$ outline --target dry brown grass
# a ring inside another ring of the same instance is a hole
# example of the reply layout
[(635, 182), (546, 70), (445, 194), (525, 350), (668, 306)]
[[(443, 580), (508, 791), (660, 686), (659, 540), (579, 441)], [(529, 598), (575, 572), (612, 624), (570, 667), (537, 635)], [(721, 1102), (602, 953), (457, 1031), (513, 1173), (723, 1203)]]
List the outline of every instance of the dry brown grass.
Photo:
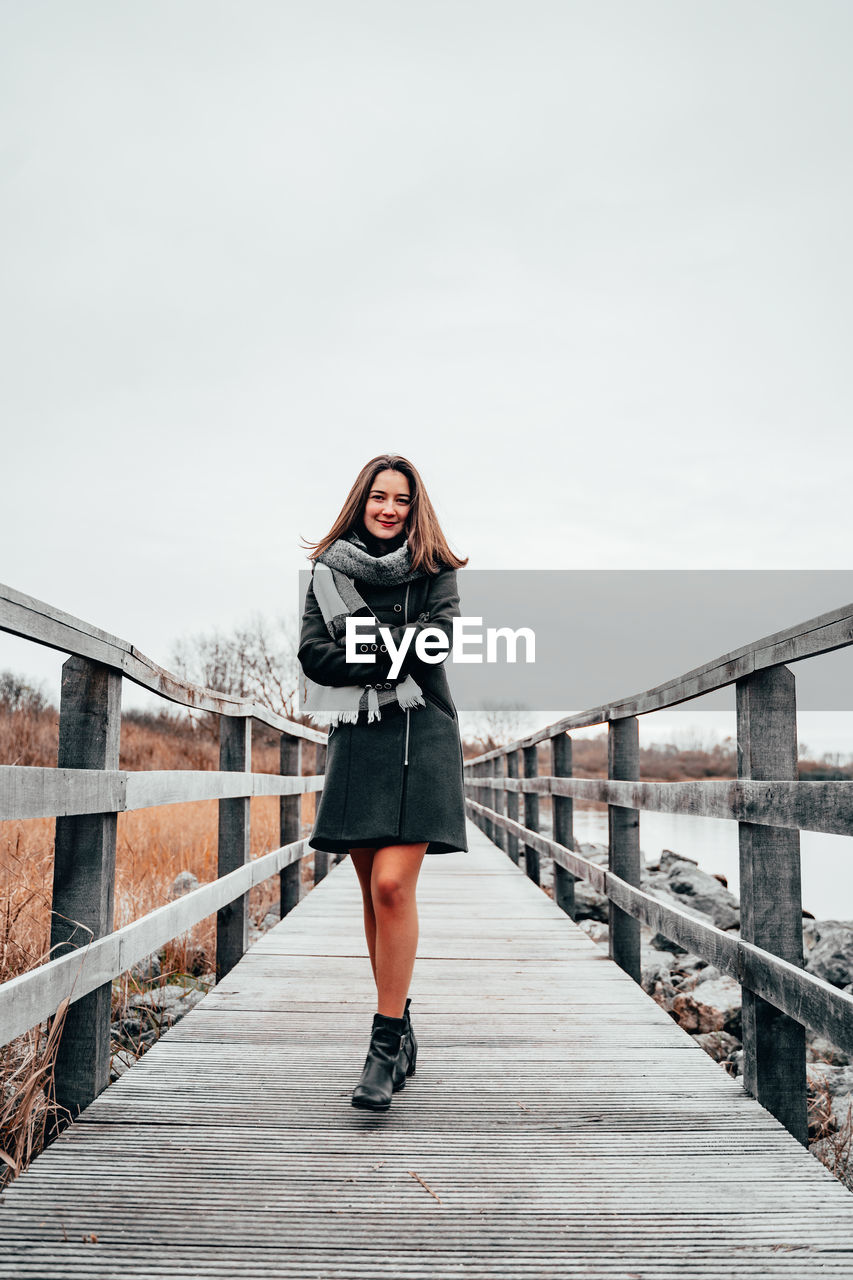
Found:
[(809, 1146), (813, 1154), (849, 1189), (853, 1191), (853, 1103), (848, 1103), (846, 1113), (840, 1121), (832, 1105), (832, 1097), (827, 1081), (810, 1077), (808, 1101)]
[(0, 1160), (3, 1166), (0, 1172), (0, 1186), (20, 1172), (43, 1147), (50, 1131), (61, 1117), (62, 1109), (56, 1105), (53, 1088), (53, 1073), (56, 1054), (68, 1004), (65, 998), (52, 1019), (43, 1027), (36, 1027), (13, 1043), (0, 1053)]
[[(118, 815), (115, 898), (115, 927), (120, 927), (167, 903), (172, 883), (181, 871), (191, 871), (202, 884), (217, 878), (218, 803), (214, 800), (137, 811)], [(49, 959), (55, 821), (51, 818), (0, 823), (0, 983), (27, 971)], [(0, 1049), (0, 1185), (20, 1171), (41, 1148), (58, 1114), (53, 1095), (53, 1065), (64, 1009), (52, 1019)], [(215, 769), (218, 765), (218, 744), (206, 725), (196, 726), (168, 717), (126, 717), (122, 726), (121, 768), (136, 769)], [(0, 707), (0, 763), (55, 766), (58, 734), (55, 709), (37, 706)], [(202, 985), (215, 966), (215, 914), (167, 944), (161, 951), (161, 983), (178, 980), (187, 985)], [(251, 800), (251, 856), (255, 858), (279, 845), (279, 803), (277, 797), (258, 797)], [(272, 877), (249, 892), (250, 919), (258, 925), (269, 912), (278, 912), (278, 877)], [(252, 767), (258, 772), (278, 772), (278, 741), (257, 734)], [(141, 986), (129, 973), (113, 983), (113, 1020), (125, 1017), (128, 1000)], [(112, 1047), (136, 1058), (163, 1029), (154, 1021), (133, 1043), (125, 1036)], [(311, 794), (302, 799), (303, 834), (310, 831), (316, 799)], [(307, 879), (311, 867), (303, 862), (303, 874)]]

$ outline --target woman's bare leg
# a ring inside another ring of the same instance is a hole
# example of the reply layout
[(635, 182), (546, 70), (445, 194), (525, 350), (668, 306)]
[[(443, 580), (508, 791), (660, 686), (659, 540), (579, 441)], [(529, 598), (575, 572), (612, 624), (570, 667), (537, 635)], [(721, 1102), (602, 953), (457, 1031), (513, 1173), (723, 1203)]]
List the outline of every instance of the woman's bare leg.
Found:
[(378, 1012), (390, 1017), (402, 1017), (414, 967), (418, 938), (418, 919), (416, 899), (416, 885), (428, 842), (414, 844), (400, 844), (377, 848), (373, 854), (371, 872), (371, 897), (376, 927), (375, 938), (375, 974), (378, 993)]
[(376, 851), (374, 847), (358, 847), (350, 849), (350, 854), (357, 873), (362, 893), (363, 901), (364, 928), (374, 979), (377, 980), (376, 961), (376, 919), (372, 901), (371, 880), (373, 857)]

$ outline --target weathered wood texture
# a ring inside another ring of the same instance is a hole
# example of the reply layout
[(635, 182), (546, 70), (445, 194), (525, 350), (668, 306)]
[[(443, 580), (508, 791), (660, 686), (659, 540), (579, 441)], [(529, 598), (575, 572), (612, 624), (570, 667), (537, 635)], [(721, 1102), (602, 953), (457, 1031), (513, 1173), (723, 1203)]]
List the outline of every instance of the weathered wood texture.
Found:
[[(301, 833), (301, 794), (288, 794), (281, 797), (279, 819), (280, 845), (284, 846), (299, 840)], [(293, 861), (280, 871), (280, 915), (282, 919), (298, 904), (301, 894), (301, 864)], [(287, 735), (282, 735), (280, 747), (280, 766), (282, 774), (301, 781), (302, 767), (302, 741)], [(316, 779), (318, 784), (322, 784), (323, 779)]]
[[(741, 822), (739, 828), (740, 933), (742, 938), (800, 967), (803, 962), (802, 911), (799, 832)], [(806, 1146), (808, 1141), (805, 1041), (804, 1027), (758, 995), (745, 988), (742, 1005), (745, 1086)], [(738, 774), (754, 781), (797, 778), (797, 733), (795, 677), (784, 665), (755, 673), (736, 682)]]
[[(512, 781), (520, 780), (521, 768), (521, 754), (518, 750), (506, 752), (506, 781), (509, 785)], [(518, 822), (519, 816), (519, 804), (518, 793), (508, 790), (506, 797), (506, 817), (514, 822)], [(518, 864), (520, 856), (519, 840), (511, 828), (507, 828), (506, 852), (514, 863)]]
[[(50, 942), (52, 956), (64, 956), (111, 932), (113, 925), (117, 817), (114, 812), (96, 813), (56, 819)], [(121, 676), (107, 667), (73, 655), (63, 664), (61, 685), (58, 766), (93, 771), (118, 768), (121, 720)], [(109, 1083), (111, 983), (98, 985), (67, 1010), (56, 1058), (55, 1087), (57, 1101), (74, 1116)]]
[[(525, 792), (523, 796), (524, 814), (524, 825), (528, 830), (539, 832), (539, 795), (535, 792)], [(536, 884), (540, 884), (540, 868), (538, 851), (535, 845), (531, 843), (524, 846), (524, 859), (527, 876)], [(524, 748), (522, 755), (523, 770), (525, 778), (535, 778), (538, 774), (538, 748), (534, 745)]]
[[(573, 799), (552, 793), (552, 836), (556, 843), (570, 849), (574, 848), (573, 827)], [(575, 877), (561, 865), (554, 863), (554, 893), (556, 904), (574, 920), (575, 914)], [(551, 760), (552, 774), (556, 777), (570, 777), (573, 769), (571, 736), (560, 732), (551, 739)]]
[(572, 714), (514, 742), (477, 757), (478, 762), (494, 757), (509, 749), (520, 749), (549, 739), (557, 732), (592, 726), (676, 705), (711, 691), (726, 687), (755, 671), (819, 655), (853, 644), (853, 604), (849, 604), (753, 642), (633, 697)]
[[(250, 799), (246, 797), (220, 799), (218, 809), (218, 877), (222, 878), (250, 862)], [(248, 944), (248, 893), (244, 893), (220, 908), (217, 914), (216, 967), (217, 981), (229, 972), (246, 951)], [(251, 770), (251, 720), (222, 717), (220, 721), (220, 770), (244, 773)]]
[[(608, 807), (609, 868), (617, 877), (635, 887), (640, 885), (641, 861), (639, 837), (639, 810), (610, 803)], [(625, 911), (611, 898), (609, 905), (609, 944), (611, 957), (639, 983), (641, 975), (640, 942), (640, 923), (633, 915)], [(635, 780), (639, 774), (639, 722), (635, 717), (610, 722), (608, 734), (608, 774), (612, 779)]]
[[(489, 765), (490, 772), (493, 783), (506, 777), (507, 756), (496, 757)], [(499, 813), (504, 813), (506, 808), (506, 791), (497, 789), (491, 792), (491, 806)], [(505, 851), (506, 841), (506, 831), (498, 824), (493, 824), (490, 836), (492, 841), (499, 848)]]
[[(314, 883), (315, 887), (328, 873), (332, 855), (326, 851), (313, 850), (314, 874)], [(314, 773), (318, 778), (325, 775), (327, 751), (325, 745), (315, 744), (314, 749)]]
[(327, 735), (289, 720), (252, 701), (233, 697), (184, 681), (161, 668), (129, 643), (45, 603), (0, 583), (0, 629), (58, 650), (109, 666), (138, 684), (177, 704), (228, 716), (253, 718), (277, 730), (290, 733), (308, 742), (325, 742)]
[(417, 1069), (386, 1114), (359, 1113), (349, 1103), (367, 1048), (375, 998), (355, 872), (348, 858), (242, 959), (221, 984), (109, 1089), (7, 1190), (0, 1214), (2, 1280), (148, 1280), (153, 1275), (311, 1280), (378, 1276), (422, 1280), (461, 1274), (476, 1280), (529, 1277), (775, 1280), (849, 1279), (853, 1197), (523, 874), (471, 826), (468, 852), (425, 860), (419, 883), (420, 943), (412, 984), (412, 1017), (419, 1042)]
[(540, 775), (537, 779), (493, 778), (483, 785), (494, 794), (502, 791), (521, 793), (529, 791), (667, 813), (730, 819), (777, 827), (786, 827), (834, 834), (853, 835), (853, 781), (807, 781), (695, 780), (680, 782), (635, 782), (604, 779), (579, 779)]
[(171, 771), (147, 770), (131, 772), (116, 770), (93, 770), (28, 766), (0, 766), (0, 821), (87, 813), (120, 812), (200, 800), (248, 796), (291, 796), (323, 789), (323, 777), (285, 777), (262, 773), (179, 770)]

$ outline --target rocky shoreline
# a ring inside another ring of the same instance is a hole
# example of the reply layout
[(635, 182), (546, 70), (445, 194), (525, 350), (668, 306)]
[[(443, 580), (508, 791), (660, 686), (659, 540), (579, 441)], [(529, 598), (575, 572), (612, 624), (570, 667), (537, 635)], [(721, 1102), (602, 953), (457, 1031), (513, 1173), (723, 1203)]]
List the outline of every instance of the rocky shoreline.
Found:
[[(741, 991), (738, 981), (644, 926), (641, 930), (641, 981), (644, 990), (710, 1055), (733, 1076), (742, 1076)], [(725, 877), (704, 872), (695, 860), (664, 849), (657, 860), (646, 861), (641, 871), (641, 887), (664, 902), (724, 931), (739, 934), (739, 901), (728, 888)], [(810, 1148), (823, 1160), (833, 1136), (849, 1133), (853, 1124), (853, 1065), (847, 1054), (807, 1028), (806, 1035), (810, 1109)], [(814, 920), (803, 915), (804, 968), (842, 990), (853, 993), (853, 920)], [(608, 946), (608, 900), (584, 881), (575, 882), (576, 921), (597, 944)], [(606, 844), (576, 843), (577, 853), (606, 867), (608, 856)], [(853, 1189), (853, 1167), (842, 1180)]]

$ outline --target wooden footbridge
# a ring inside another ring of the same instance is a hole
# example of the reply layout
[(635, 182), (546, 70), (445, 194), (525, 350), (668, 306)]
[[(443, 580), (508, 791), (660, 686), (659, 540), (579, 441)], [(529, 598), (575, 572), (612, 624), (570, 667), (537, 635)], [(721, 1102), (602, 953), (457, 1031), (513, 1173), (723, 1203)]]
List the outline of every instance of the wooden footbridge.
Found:
[[(299, 898), (299, 795), (322, 786), (323, 736), (248, 705), (178, 682), (123, 642), (6, 588), (0, 590), (0, 627), (72, 654), (63, 670), (59, 763), (57, 769), (0, 768), (0, 818), (56, 815), (55, 960), (0, 987), (0, 1022), (5, 1043), (68, 1005), (57, 1069), (57, 1096), (79, 1116), (6, 1190), (0, 1208), (0, 1277), (342, 1277), (541, 1277), (853, 1277), (853, 1197), (805, 1148), (805, 1024), (853, 1052), (853, 999), (802, 970), (798, 830), (804, 828), (853, 834), (853, 784), (797, 782), (794, 682), (786, 663), (853, 642), (853, 606), (791, 629), (637, 697), (572, 718), (469, 763), (470, 852), (425, 859), (419, 885), (420, 941), (411, 994), (419, 1051), (417, 1071), (384, 1114), (357, 1112), (348, 1101), (366, 1052), (375, 1000), (353, 865), (315, 855), (315, 888)], [(119, 931), (111, 928), (115, 814), (126, 809), (212, 797), (220, 801), (220, 878)], [(639, 810), (653, 809), (737, 818), (741, 832), (742, 934), (723, 933), (657, 901), (639, 888)], [(218, 985), (108, 1089), (111, 979), (214, 910), (218, 916)], [(746, 1086), (728, 1076), (638, 985), (640, 920), (742, 981)], [(638, 781), (637, 716), (731, 682), (737, 690), (739, 778), (729, 783), (653, 784)], [(180, 703), (221, 714), (221, 771), (129, 774), (117, 769), (121, 679), (124, 675)], [(571, 805), (579, 797), (609, 804), (611, 865), (604, 869), (574, 852)], [(572, 778), (570, 729), (598, 722), (610, 727), (610, 779)], [(610, 955), (595, 945), (573, 920), (573, 884), (582, 875), (611, 900)], [(281, 877), (282, 922), (247, 949), (247, 889), (272, 874)], [(249, 796), (281, 795), (281, 847), (249, 861)], [(254, 717), (282, 732), (282, 776), (251, 773), (249, 724)], [(538, 887), (541, 855), (555, 859), (555, 900)], [(537, 802), (553, 797), (553, 832), (541, 835)], [(316, 756), (313, 775), (302, 775), (305, 744)]]

